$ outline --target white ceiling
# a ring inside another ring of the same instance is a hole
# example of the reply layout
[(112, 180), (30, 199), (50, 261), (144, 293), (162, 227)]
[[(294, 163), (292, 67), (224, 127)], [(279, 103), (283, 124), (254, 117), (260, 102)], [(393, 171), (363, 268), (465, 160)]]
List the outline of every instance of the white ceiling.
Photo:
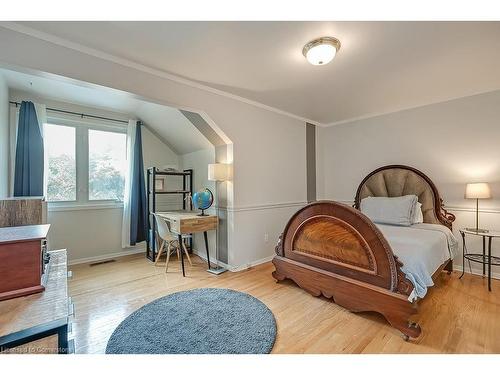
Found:
[[(494, 90), (500, 89), (500, 22), (21, 22), (26, 26), (151, 67), (159, 69), (322, 123), (332, 123), (380, 114)], [(343, 46), (333, 62), (325, 66), (313, 66), (308, 64), (301, 54), (302, 46), (310, 40), (325, 35), (338, 37)]]
[(176, 153), (183, 154), (213, 147), (210, 143), (186, 117), (177, 109), (140, 100), (127, 93), (108, 88), (91, 86), (84, 84), (79, 85), (60, 80), (51, 79), (10, 70), (0, 69), (0, 73), (5, 79), (10, 89), (17, 90), (39, 97), (94, 108), (115, 112), (122, 114), (121, 118), (136, 118), (142, 120), (148, 128), (158, 135), (160, 139)]

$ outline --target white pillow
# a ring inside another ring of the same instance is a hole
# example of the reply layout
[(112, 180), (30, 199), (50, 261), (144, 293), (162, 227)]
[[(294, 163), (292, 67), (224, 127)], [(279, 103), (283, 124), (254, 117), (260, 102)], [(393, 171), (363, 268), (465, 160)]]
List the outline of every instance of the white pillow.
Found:
[(412, 219), (412, 224), (416, 224), (423, 223), (423, 216), (422, 205), (421, 203), (417, 201), (415, 204), (414, 209), (414, 211)]
[(369, 217), (374, 223), (389, 224), (403, 226), (408, 226), (412, 225), (415, 207), (418, 200), (417, 196), (413, 195), (406, 195), (399, 197), (367, 197), (361, 200), (360, 208), (362, 213)]

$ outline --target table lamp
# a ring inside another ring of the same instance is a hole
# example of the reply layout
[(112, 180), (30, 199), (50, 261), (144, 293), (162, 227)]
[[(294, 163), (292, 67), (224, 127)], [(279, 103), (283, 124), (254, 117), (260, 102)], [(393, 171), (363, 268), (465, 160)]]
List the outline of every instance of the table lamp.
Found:
[(491, 192), (488, 183), (469, 183), (466, 185), (465, 198), (468, 199), (476, 199), (476, 224), (475, 228), (466, 228), (467, 230), (484, 233), (489, 231), (488, 230), (480, 229), (478, 225), (478, 205), (479, 199), (486, 199), (491, 198)]
[[(218, 182), (227, 181), (231, 179), (231, 164), (216, 163), (214, 164), (208, 164), (208, 181), (216, 181), (216, 189), (217, 211), (217, 217), (219, 220), (219, 197)], [(219, 235), (219, 231), (217, 229), (216, 242), (216, 267), (206, 270), (209, 272), (217, 275), (227, 271), (225, 268), (219, 266), (218, 262), (219, 254), (219, 243), (218, 239)]]

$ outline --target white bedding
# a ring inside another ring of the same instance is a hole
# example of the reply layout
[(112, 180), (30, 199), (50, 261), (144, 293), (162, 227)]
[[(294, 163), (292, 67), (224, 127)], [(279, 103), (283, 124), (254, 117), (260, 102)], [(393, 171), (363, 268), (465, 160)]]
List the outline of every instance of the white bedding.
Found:
[(407, 227), (377, 224), (377, 226), (382, 232), (389, 243), (394, 253), (403, 264), (402, 270), (415, 287), (408, 299), (413, 302), (417, 297), (424, 297), (429, 287), (434, 285), (432, 276), (439, 267), (448, 259), (453, 259), (457, 252), (458, 246), (458, 241), (451, 231), (445, 226), (437, 224), (415, 224)]

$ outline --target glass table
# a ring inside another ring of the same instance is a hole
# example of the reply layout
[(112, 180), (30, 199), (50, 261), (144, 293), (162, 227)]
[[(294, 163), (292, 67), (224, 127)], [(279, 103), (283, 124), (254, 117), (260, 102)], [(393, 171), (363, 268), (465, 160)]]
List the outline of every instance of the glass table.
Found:
[[(465, 272), (465, 260), (469, 260), (469, 268), (470, 266), (470, 261), (482, 264), (483, 266), (483, 276), (486, 275), (486, 267), (487, 265), (488, 286), (488, 290), (491, 291), (491, 266), (500, 266), (500, 257), (494, 256), (491, 255), (492, 241), (493, 238), (500, 238), (500, 231), (488, 231), (484, 232), (467, 229), (460, 229), (460, 233), (462, 237), (463, 248), (463, 262), (461, 278), (462, 278)], [(478, 236), (482, 237), (482, 254), (478, 253), (469, 253), (466, 244), (466, 235)], [(487, 253), (486, 252), (486, 241), (488, 242)]]

